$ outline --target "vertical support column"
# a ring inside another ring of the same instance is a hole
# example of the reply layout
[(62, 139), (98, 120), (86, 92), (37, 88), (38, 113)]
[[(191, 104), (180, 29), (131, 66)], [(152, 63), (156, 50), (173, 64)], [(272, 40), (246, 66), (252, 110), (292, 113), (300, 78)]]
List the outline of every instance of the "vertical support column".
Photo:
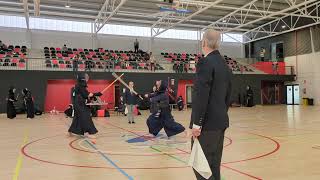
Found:
[(30, 29), (26, 29), (26, 44), (27, 48), (31, 48), (30, 49), (34, 48), (32, 42), (32, 34)]
[(148, 51), (151, 52), (153, 52), (153, 47), (155, 38), (153, 36), (153, 30), (151, 27), (151, 37), (150, 38)]
[(91, 23), (91, 38), (92, 42), (91, 46), (93, 49), (97, 49), (98, 47), (99, 42), (98, 41), (98, 37), (96, 31), (96, 27), (94, 23)]
[(312, 53), (315, 53), (314, 42), (313, 36), (312, 27), (309, 28), (310, 32), (310, 34), (311, 42), (310, 40), (311, 45)]
[(201, 51), (202, 51), (201, 45), (202, 47), (201, 40), (202, 36), (201, 38), (201, 32), (202, 32), (200, 28), (197, 33), (197, 37), (198, 45), (197, 50), (197, 54), (202, 53)]

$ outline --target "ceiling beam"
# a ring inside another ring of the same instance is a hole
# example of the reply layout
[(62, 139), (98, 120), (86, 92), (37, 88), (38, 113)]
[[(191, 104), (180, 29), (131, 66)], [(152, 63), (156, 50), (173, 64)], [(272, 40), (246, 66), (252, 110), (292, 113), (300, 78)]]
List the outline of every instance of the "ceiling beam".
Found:
[[(120, 8), (127, 0), (106, 0), (101, 9), (99, 12), (94, 24), (95, 24), (95, 33), (98, 33), (111, 18), (118, 12)], [(108, 12), (110, 12), (109, 16), (106, 16), (107, 11)]]
[[(194, 5), (198, 7), (198, 10), (195, 12), (189, 15), (181, 14), (184, 15), (185, 15), (182, 19), (176, 22), (172, 23), (173, 22), (167, 19), (167, 18), (174, 15), (172, 14), (174, 13), (169, 13), (165, 15), (162, 17), (152, 25), (151, 29), (152, 35), (151, 35), (153, 38), (159, 35), (176, 26), (186, 21), (191, 19), (192, 17), (196, 16), (201, 13), (214, 6), (222, 2), (224, 0), (217, 0), (215, 1), (202, 6), (200, 6), (196, 3), (192, 5)], [(189, 8), (187, 7), (196, 1), (191, 0), (187, 2), (185, 3), (187, 4), (180, 4), (185, 7), (183, 8)], [(164, 26), (160, 23), (162, 22), (166, 22), (167, 24)]]
[(23, 5), (25, 17), (27, 29), (29, 29), (29, 11), (28, 4), (28, 0), (23, 0)]
[(40, 16), (40, 0), (33, 0), (34, 2), (34, 16)]
[[(278, 35), (294, 31), (319, 24), (320, 24), (320, 18), (319, 13), (320, 1), (317, 2), (313, 4), (306, 5), (302, 8), (297, 10), (296, 11), (292, 13), (296, 15), (302, 14), (300, 15), (306, 14), (310, 14), (315, 11), (318, 15), (315, 19), (314, 16), (308, 18), (303, 16), (299, 17), (293, 16), (290, 14), (286, 16), (282, 17), (253, 29), (243, 34), (246, 39), (246, 43), (252, 42), (260, 40)], [(307, 24), (301, 22), (306, 22), (306, 21), (310, 22)], [(265, 31), (263, 32), (260, 31)]]
[[(284, 13), (294, 10), (303, 6), (305, 6), (314, 2), (319, 1), (317, 0), (307, 0), (299, 4), (291, 5), (288, 4), (289, 7), (282, 10), (278, 12), (273, 12), (267, 15), (261, 13), (261, 17), (252, 21), (247, 21), (246, 18), (246, 14), (248, 14), (252, 8), (254, 8), (258, 10), (254, 4), (248, 7), (245, 8), (248, 10), (244, 11), (241, 11), (245, 13), (243, 13), (243, 17), (240, 18), (242, 19), (238, 19), (234, 17), (230, 16), (230, 18), (232, 18), (238, 21), (239, 25), (230, 29), (226, 31), (224, 31), (224, 33), (232, 31), (235, 31), (240, 28), (246, 27), (253, 24), (261, 21), (267, 19), (267, 18), (276, 16), (281, 15)], [(267, 8), (266, 11), (270, 11), (268, 10), (272, 5), (273, 1), (269, 1), (271, 2), (268, 4), (264, 4), (266, 5), (265, 7)], [(287, 15), (289, 14), (293, 14), (291, 13), (287, 13)], [(210, 27), (212, 26), (207, 26)]]

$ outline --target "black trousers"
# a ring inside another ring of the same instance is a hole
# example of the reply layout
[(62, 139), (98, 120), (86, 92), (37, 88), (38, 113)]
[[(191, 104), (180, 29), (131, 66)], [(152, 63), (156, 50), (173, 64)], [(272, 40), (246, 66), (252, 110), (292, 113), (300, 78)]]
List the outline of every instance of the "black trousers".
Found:
[[(214, 131), (205, 131), (201, 132), (201, 134), (198, 138), (204, 153), (207, 159), (212, 172), (212, 176), (208, 179), (211, 180), (219, 180), (221, 179), (220, 170), (221, 161), (223, 149), (224, 140), (224, 136), (225, 130), (216, 130)], [(194, 170), (197, 180), (205, 180), (198, 172)], [(192, 141), (192, 146), (193, 144), (193, 139)]]

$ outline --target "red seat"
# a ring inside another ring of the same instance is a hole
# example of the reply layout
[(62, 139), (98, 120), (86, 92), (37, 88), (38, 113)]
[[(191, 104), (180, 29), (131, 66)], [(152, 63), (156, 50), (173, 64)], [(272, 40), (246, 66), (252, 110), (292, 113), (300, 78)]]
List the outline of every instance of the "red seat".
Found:
[(21, 53), (20, 48), (15, 48), (14, 51), (15, 52), (19, 53), (20, 51)]
[(85, 65), (84, 64), (80, 64), (79, 67), (81, 69), (85, 69)]
[(59, 64), (59, 68), (64, 69), (66, 68), (66, 64)]
[(99, 52), (105, 52), (105, 51), (102, 47), (101, 49), (100, 47)]
[(141, 67), (145, 67), (145, 63), (139, 63), (140, 68)]
[(116, 69), (118, 70), (122, 68), (119, 66), (115, 66), (115, 70)]
[(127, 68), (128, 70), (132, 70), (134, 68), (132, 66), (128, 66)]
[(54, 59), (53, 58), (52, 63), (55, 65), (59, 64), (58, 61), (59, 60)]
[(14, 58), (15, 59), (11, 59), (11, 62), (14, 63), (18, 63), (19, 60)]
[(75, 56), (75, 54), (70, 54), (68, 55), (70, 58), (74, 58)]
[(90, 51), (89, 54), (92, 56), (97, 54), (93, 51)]
[(56, 51), (61, 51), (61, 48), (58, 48), (57, 46)]
[(78, 48), (79, 53), (80, 52), (81, 52), (85, 51), (81, 48)]
[(68, 57), (64, 57), (62, 58), (66, 61), (70, 61), (70, 58)]
[(61, 53), (57, 53), (57, 57), (60, 58), (64, 57), (63, 56)]
[(25, 63), (19, 63), (18, 66), (20, 68), (25, 68)]
[(0, 54), (0, 58), (4, 58), (6, 56), (4, 54)]

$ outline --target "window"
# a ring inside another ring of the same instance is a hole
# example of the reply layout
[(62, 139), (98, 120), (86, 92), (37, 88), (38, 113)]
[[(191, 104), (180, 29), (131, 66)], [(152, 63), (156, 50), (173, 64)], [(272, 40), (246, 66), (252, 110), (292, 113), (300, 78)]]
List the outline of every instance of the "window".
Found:
[(15, 16), (0, 15), (0, 26), (7, 27), (13, 27), (22, 28), (26, 28), (26, 22), (25, 17)]
[(178, 39), (193, 40), (197, 40), (198, 33), (197, 31), (183, 30), (174, 29), (170, 29), (161, 34), (156, 37), (161, 38), (167, 38)]
[(227, 34), (223, 34), (222, 41), (225, 42), (243, 42), (243, 36), (242, 34), (226, 33)]
[(68, 21), (64, 20), (47, 19), (41, 18), (37, 18), (31, 17), (30, 20), (30, 28), (33, 29), (49, 30), (62, 31), (78, 32), (91, 33), (91, 23), (87, 22)]
[(99, 32), (99, 33), (104, 34), (124, 35), (129, 36), (135, 36), (150, 37), (151, 35), (151, 28), (149, 27), (142, 27), (134, 26), (120, 25), (110, 24), (106, 24)]

